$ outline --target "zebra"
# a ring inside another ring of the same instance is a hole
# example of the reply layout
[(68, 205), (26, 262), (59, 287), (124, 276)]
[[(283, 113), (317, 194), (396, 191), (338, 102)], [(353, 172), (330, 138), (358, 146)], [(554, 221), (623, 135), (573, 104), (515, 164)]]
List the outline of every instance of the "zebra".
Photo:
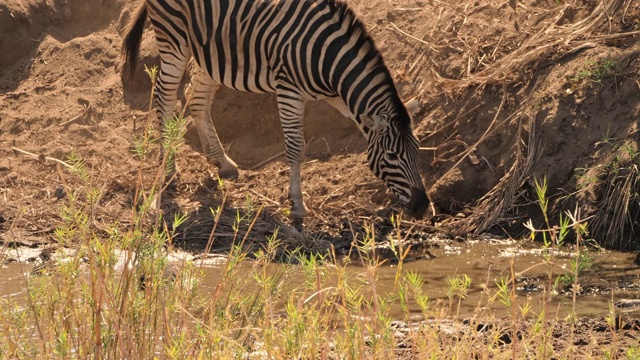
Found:
[(428, 199), (417, 166), (419, 144), (411, 129), (411, 118), (399, 95), (387, 66), (363, 24), (348, 5), (340, 0), (143, 0), (139, 5), (126, 29), (122, 45), (124, 79), (134, 76), (142, 36), (147, 16), (155, 35), (161, 62), (154, 95), (158, 122), (171, 115), (177, 100), (177, 91), (190, 60), (194, 59), (197, 65), (191, 84), (187, 90), (191, 112), (208, 161), (218, 167), (220, 178), (234, 178), (238, 176), (238, 167), (225, 153), (211, 119), (211, 106), (215, 92), (221, 86), (243, 91), (259, 93), (275, 92), (285, 140), (286, 156), (290, 170), (288, 198), (291, 204), (290, 218), (302, 220), (308, 213), (301, 187), (301, 162), (304, 154), (303, 117), (305, 101), (323, 99), (356, 124), (366, 139), (368, 164), (373, 173), (385, 183), (403, 204), (410, 215), (421, 219), (428, 205)]

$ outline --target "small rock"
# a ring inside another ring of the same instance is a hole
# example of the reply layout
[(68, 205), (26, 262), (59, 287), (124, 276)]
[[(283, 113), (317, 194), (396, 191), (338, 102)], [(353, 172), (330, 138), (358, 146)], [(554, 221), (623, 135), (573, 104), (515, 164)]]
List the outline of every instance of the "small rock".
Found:
[(52, 248), (44, 248), (39, 255), (39, 258), (44, 262), (51, 260), (51, 256), (53, 252), (54, 249)]
[[(178, 275), (178, 269), (172, 265), (168, 265), (161, 276), (161, 280), (166, 281), (166, 283), (173, 283), (176, 279)], [(138, 290), (145, 290), (151, 283), (152, 279), (147, 275), (143, 274), (138, 277)]]
[(57, 200), (64, 198), (66, 195), (66, 193), (64, 187), (60, 186), (58, 186), (55, 191), (54, 194)]
[(636, 308), (640, 307), (640, 299), (620, 299), (613, 305), (618, 308)]

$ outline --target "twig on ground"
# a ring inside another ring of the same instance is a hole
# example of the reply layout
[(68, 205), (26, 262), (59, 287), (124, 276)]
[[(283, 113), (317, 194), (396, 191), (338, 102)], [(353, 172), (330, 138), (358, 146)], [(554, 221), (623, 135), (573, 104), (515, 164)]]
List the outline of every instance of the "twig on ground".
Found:
[(325, 197), (322, 202), (318, 205), (318, 209), (322, 209), (323, 205), (325, 205), (325, 203), (334, 197), (338, 191), (344, 189), (344, 186), (341, 186), (339, 187), (326, 196)]
[(464, 160), (472, 151), (476, 150), (478, 145), (485, 141), (493, 132), (503, 124), (512, 119), (520, 113), (514, 113), (504, 119), (496, 126), (493, 125), (498, 121), (498, 117), (501, 112), (506, 100), (506, 93), (504, 93), (501, 102), (491, 123), (479, 140), (462, 153), (460, 158), (442, 177), (444, 178)]
[(414, 36), (403, 31), (399, 28), (392, 22), (390, 22), (390, 23), (395, 30), (404, 35), (425, 45), (426, 45), (432, 50), (436, 52), (438, 52), (438, 50), (433, 47), (429, 42), (425, 41)]
[(16, 152), (23, 154), (40, 161), (47, 160), (53, 161), (65, 166), (66, 167), (72, 169), (70, 168), (74, 168), (69, 164), (61, 160), (55, 158), (42, 155), (37, 155), (33, 153), (14, 147), (10, 148)]
[(285, 151), (282, 151), (272, 156), (257, 164), (250, 168), (250, 170), (255, 170), (263, 166), (280, 157), (286, 153)]
[(78, 120), (85, 116), (88, 112), (91, 108), (92, 107), (90, 103), (86, 103), (88, 104), (85, 104), (85, 110), (79, 115), (71, 119), (61, 123), (57, 126), (60, 126), (61, 127)]
[(261, 194), (252, 189), (247, 189), (249, 192), (263, 200), (264, 200), (278, 207), (281, 207), (279, 206), (283, 205), (278, 202), (269, 198), (268, 197)]

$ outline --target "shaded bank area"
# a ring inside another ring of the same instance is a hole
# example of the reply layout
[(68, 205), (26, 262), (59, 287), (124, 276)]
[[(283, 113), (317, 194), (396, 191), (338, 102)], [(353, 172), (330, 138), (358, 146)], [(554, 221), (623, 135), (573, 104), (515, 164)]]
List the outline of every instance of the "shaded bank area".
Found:
[[(449, 26), (449, 33), (432, 33), (430, 42), (442, 45), (424, 53), (442, 59), (442, 53), (457, 53), (441, 62), (434, 61), (435, 89), (426, 90), (425, 121), (417, 126), (426, 131), (425, 144), (435, 149), (427, 174), (432, 183), (430, 196), (443, 212), (459, 212), (463, 217), (444, 220), (460, 234), (488, 231), (505, 232), (515, 236), (525, 231), (520, 224), (532, 217), (537, 225), (543, 222), (536, 203), (535, 180), (547, 180), (551, 202), (550, 211), (554, 218), (578, 207), (584, 217), (591, 217), (591, 235), (603, 245), (621, 248), (636, 248), (639, 222), (638, 152), (640, 100), (637, 96), (640, 59), (638, 4), (628, 1), (603, 1), (599, 2), (565, 2), (551, 7), (538, 2), (490, 10), (485, 8), (467, 12), (463, 24), (456, 26), (456, 16), (442, 22), (443, 27)], [(498, 23), (496, 16), (509, 20)]]

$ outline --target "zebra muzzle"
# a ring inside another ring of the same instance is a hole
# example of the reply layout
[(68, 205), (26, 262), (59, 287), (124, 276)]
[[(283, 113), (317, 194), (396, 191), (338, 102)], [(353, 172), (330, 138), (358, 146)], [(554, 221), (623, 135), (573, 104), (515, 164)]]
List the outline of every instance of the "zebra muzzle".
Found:
[(428, 198), (424, 189), (425, 188), (415, 188), (415, 187), (411, 189), (411, 197), (409, 202), (407, 205), (407, 210), (410, 216), (421, 219), (424, 215), (428, 206)]

